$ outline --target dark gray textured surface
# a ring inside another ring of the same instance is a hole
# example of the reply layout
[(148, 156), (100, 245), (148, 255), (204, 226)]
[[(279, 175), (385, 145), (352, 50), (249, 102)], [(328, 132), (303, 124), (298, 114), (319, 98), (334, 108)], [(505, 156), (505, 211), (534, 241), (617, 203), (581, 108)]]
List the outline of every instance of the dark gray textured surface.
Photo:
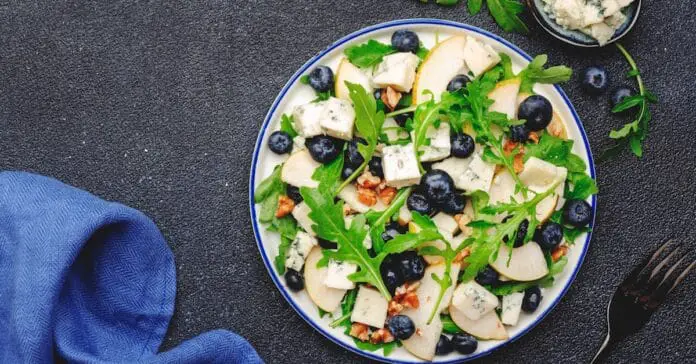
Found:
[[(301, 2), (297, 1), (113, 2), (6, 2), (0, 5), (0, 158), (2, 169), (25, 170), (50, 175), (104, 197), (141, 209), (158, 223), (176, 255), (178, 271), (178, 299), (165, 349), (211, 328), (227, 328), (246, 336), (268, 363), (361, 362), (361, 358), (343, 350), (317, 334), (296, 315), (275, 289), (260, 260), (249, 223), (247, 193), (248, 171), (257, 130), (275, 96), (291, 74), (310, 57), (341, 36), (377, 22), (410, 17), (436, 17), (465, 22), (502, 34), (486, 13), (471, 18), (462, 7), (448, 9), (407, 0)], [(633, 33), (624, 40), (646, 75), (648, 86), (660, 97), (643, 161), (625, 155), (597, 167), (600, 187), (598, 223), (588, 257), (574, 285), (554, 311), (533, 332), (481, 361), (486, 362), (588, 362), (604, 331), (603, 312), (611, 291), (632, 264), (668, 235), (695, 242), (696, 186), (693, 97), (696, 71), (695, 22), (689, 2), (682, 0), (665, 7), (655, 2), (644, 2), (643, 14)], [(614, 363), (696, 362), (695, 277), (676, 292), (643, 332), (626, 340), (611, 358)], [(532, 35), (503, 34), (530, 54), (548, 53), (552, 63), (568, 64), (577, 70), (596, 62), (606, 65), (618, 85), (627, 67), (613, 46), (600, 50), (576, 50), (551, 38), (530, 22)], [(565, 87), (584, 122), (595, 154), (609, 146), (608, 131), (623, 121), (608, 115), (609, 108), (605, 97), (586, 97), (573, 81)]]

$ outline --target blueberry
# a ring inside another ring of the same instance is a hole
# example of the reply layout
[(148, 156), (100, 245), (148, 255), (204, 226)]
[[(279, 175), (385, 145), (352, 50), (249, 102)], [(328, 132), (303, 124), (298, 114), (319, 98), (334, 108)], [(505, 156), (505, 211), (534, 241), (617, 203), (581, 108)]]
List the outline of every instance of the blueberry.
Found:
[(451, 152), (453, 156), (460, 158), (467, 158), (474, 152), (475, 148), (475, 143), (473, 137), (465, 133), (456, 133), (451, 135)]
[(570, 225), (577, 227), (582, 227), (588, 225), (592, 219), (592, 210), (590, 205), (586, 201), (582, 200), (569, 200), (565, 205), (563, 214), (564, 222)]
[(383, 261), (380, 267), (380, 272), (383, 280), (389, 291), (393, 294), (397, 288), (405, 283), (402, 277), (401, 278), (400, 270), (396, 263), (396, 259), (398, 258), (398, 255), (388, 255)]
[(451, 340), (453, 348), (458, 352), (462, 354), (470, 354), (476, 351), (478, 346), (478, 342), (473, 336), (463, 333), (459, 333), (452, 336)]
[(404, 127), (408, 119), (413, 119), (415, 113), (411, 112), (407, 112), (407, 113), (398, 114), (394, 116), (394, 119), (399, 126)]
[(394, 337), (400, 340), (405, 340), (409, 338), (414, 334), (415, 330), (415, 326), (412, 320), (408, 316), (402, 315), (396, 315), (387, 320), (387, 325), (390, 331)]
[(402, 234), (407, 232), (407, 228), (403, 227), (402, 226), (397, 223), (399, 222), (392, 221), (385, 226), (385, 230), (381, 235), (383, 241), (386, 242), (396, 237), (397, 235)]
[(466, 203), (465, 197), (457, 193), (453, 193), (445, 202), (438, 205), (438, 206), (443, 212), (451, 215), (455, 215), (463, 212), (465, 207)]
[(318, 92), (326, 92), (330, 91), (333, 87), (334, 81), (334, 77), (333, 72), (330, 67), (323, 66), (319, 66), (312, 70), (309, 74), (308, 78), (310, 86)]
[(499, 274), (490, 265), (485, 267), (482, 271), (479, 272), (475, 279), (479, 284), (484, 285), (493, 285), (497, 283), (499, 278)]
[(283, 154), (288, 153), (292, 150), (293, 144), (292, 139), (289, 134), (283, 131), (274, 131), (270, 136), (268, 141), (268, 145), (271, 150), (272, 151), (277, 154)]
[(613, 91), (610, 99), (610, 103), (612, 108), (616, 107), (619, 104), (625, 99), (636, 94), (635, 89), (627, 86), (622, 86), (617, 88)]
[(383, 89), (376, 89), (373, 93), (374, 98), (377, 100), (381, 100), (382, 90)]
[(351, 166), (347, 164), (344, 164), (344, 165), (341, 172), (341, 176), (343, 180), (347, 180), (355, 171), (355, 167)]
[(447, 91), (452, 92), (456, 91), (465, 87), (467, 83), (471, 81), (469, 77), (463, 74), (459, 74), (457, 75), (451, 79), (447, 86)]
[(357, 138), (352, 140), (348, 143), (347, 147), (344, 153), (345, 155), (344, 166), (347, 165), (356, 168), (361, 165), (364, 161), (363, 156), (359, 153), (358, 146), (358, 142), (367, 146), (367, 142), (361, 138)]
[(528, 141), (530, 131), (529, 130), (525, 124), (520, 125), (510, 126), (510, 140), (511, 140), (515, 142), (524, 143)]
[(324, 249), (330, 249), (328, 250), (337, 249), (337, 243), (327, 240), (321, 238), (317, 238), (319, 246)]
[(396, 261), (398, 266), (400, 270), (400, 274), (404, 281), (413, 281), (422, 279), (425, 273), (426, 262), (423, 257), (419, 256), (416, 251), (406, 251), (399, 255)]
[(451, 340), (446, 336), (444, 335), (440, 335), (440, 337), (436, 346), (436, 352), (435, 350), (436, 355), (446, 355), (450, 353), (454, 350)]
[(296, 291), (301, 291), (304, 287), (304, 281), (303, 277), (301, 273), (295, 270), (288, 268), (284, 276), (285, 278), (286, 284), (291, 290)]
[[(525, 219), (525, 220), (522, 221), (518, 227), (516, 238), (514, 245), (514, 247), (519, 247), (523, 245), (525, 237), (528, 231), (529, 225), (529, 221)], [(506, 236), (502, 238), (504, 242), (508, 242), (508, 237)], [(509, 217), (506, 217), (503, 221), (503, 222), (507, 221)]]
[(542, 249), (551, 250), (555, 248), (562, 241), (563, 237), (563, 229), (561, 225), (554, 222), (546, 222), (540, 229), (536, 231), (535, 236), (535, 241), (540, 245)]
[(594, 95), (598, 95), (603, 93), (607, 90), (609, 82), (608, 76), (606, 70), (601, 66), (592, 66), (583, 70), (581, 74), (581, 86), (583, 90), (590, 94)]
[(373, 157), (368, 163), (368, 168), (371, 174), (372, 174), (377, 177), (384, 178), (384, 175), (382, 163), (382, 159), (379, 157)]
[(534, 286), (524, 291), (525, 292), (522, 304), (522, 310), (529, 313), (536, 311), (543, 297), (542, 296), (540, 288), (538, 286)]
[(408, 30), (398, 30), (392, 34), (391, 41), (392, 47), (401, 52), (409, 52), (416, 53), (420, 46), (419, 38), (416, 33)]
[(298, 187), (291, 185), (288, 184), (286, 189), (286, 193), (288, 197), (289, 197), (297, 204), (301, 203), (303, 201), (303, 197), (301, 195)]
[(552, 106), (548, 99), (540, 95), (533, 95), (528, 97), (519, 105), (518, 112), (518, 118), (521, 119), (526, 120), (525, 126), (532, 131), (537, 131), (542, 130), (548, 126), (552, 118), (553, 112)]
[(407, 198), (407, 206), (409, 210), (418, 212), (423, 215), (430, 215), (433, 211), (433, 207), (432, 205), (424, 194), (420, 192), (414, 192)]
[(327, 136), (319, 135), (308, 139), (304, 142), (312, 158), (318, 162), (323, 163), (328, 163), (334, 160), (340, 153), (343, 147), (343, 141)]
[(441, 204), (447, 201), (455, 191), (454, 183), (451, 177), (444, 171), (436, 169), (434, 169), (425, 173), (420, 180), (420, 184), (426, 197), (434, 204)]

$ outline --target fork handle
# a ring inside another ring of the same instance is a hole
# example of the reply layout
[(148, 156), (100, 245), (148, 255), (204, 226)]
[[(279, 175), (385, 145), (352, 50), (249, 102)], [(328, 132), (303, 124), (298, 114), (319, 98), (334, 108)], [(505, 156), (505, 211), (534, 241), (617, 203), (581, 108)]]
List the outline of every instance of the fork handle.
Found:
[(604, 361), (607, 357), (610, 352), (611, 347), (613, 346), (616, 341), (611, 335), (611, 332), (607, 332), (606, 338), (598, 350), (594, 357), (590, 363), (591, 364), (599, 363)]

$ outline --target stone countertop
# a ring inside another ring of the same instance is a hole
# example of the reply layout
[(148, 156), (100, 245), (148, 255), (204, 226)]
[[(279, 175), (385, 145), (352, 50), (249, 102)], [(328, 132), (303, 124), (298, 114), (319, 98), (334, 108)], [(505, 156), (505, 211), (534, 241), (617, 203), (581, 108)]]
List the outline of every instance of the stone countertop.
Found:
[[(0, 159), (3, 169), (24, 170), (52, 176), (106, 198), (140, 209), (154, 219), (170, 243), (177, 260), (178, 292), (176, 311), (163, 349), (207, 330), (224, 327), (246, 336), (268, 363), (363, 362), (363, 358), (341, 349), (312, 330), (287, 304), (272, 283), (260, 259), (249, 222), (247, 197), (249, 168), (256, 135), (269, 106), (288, 78), (309, 58), (343, 35), (373, 24), (401, 18), (432, 17), (468, 23), (501, 35), (531, 54), (548, 53), (551, 64), (567, 64), (577, 70), (600, 63), (610, 71), (613, 85), (623, 84), (627, 65), (614, 47), (590, 50), (573, 48), (550, 37), (527, 16), (531, 35), (504, 34), (486, 12), (471, 17), (462, 5), (450, 9), (409, 0), (305, 2), (270, 0), (262, 1), (140, 2), (15, 1), (0, 6)], [(640, 21), (623, 43), (635, 56), (650, 89), (660, 96), (642, 161), (626, 153), (597, 167), (600, 191), (596, 230), (584, 265), (567, 295), (543, 322), (524, 337), (487, 357), (480, 362), (588, 362), (604, 336), (604, 309), (614, 287), (638, 260), (668, 236), (694, 243), (696, 187), (693, 97), (696, 68), (696, 30), (691, 3), (676, 0), (668, 7), (645, 1)], [(690, 292), (696, 290), (696, 278), (692, 277), (676, 291), (643, 331), (622, 342), (611, 357), (612, 363), (696, 362), (696, 339), (694, 307)], [(610, 115), (607, 96), (589, 97), (580, 92), (576, 79), (564, 86), (582, 118), (595, 154), (611, 145), (607, 132), (625, 121)]]

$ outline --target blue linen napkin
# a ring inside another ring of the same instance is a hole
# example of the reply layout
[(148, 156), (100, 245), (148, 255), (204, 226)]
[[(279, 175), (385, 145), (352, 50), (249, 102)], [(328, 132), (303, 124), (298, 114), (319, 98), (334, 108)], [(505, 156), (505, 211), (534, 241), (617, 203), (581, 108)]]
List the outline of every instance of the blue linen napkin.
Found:
[(27, 173), (3, 172), (0, 176), (0, 363), (44, 363), (58, 361), (99, 363), (118, 362), (183, 363), (262, 363), (254, 349), (242, 338), (228, 331), (218, 330), (200, 335), (165, 353), (157, 354), (174, 310), (176, 279), (173, 255), (154, 223), (142, 213), (122, 205), (102, 200), (90, 194), (50, 178)]

